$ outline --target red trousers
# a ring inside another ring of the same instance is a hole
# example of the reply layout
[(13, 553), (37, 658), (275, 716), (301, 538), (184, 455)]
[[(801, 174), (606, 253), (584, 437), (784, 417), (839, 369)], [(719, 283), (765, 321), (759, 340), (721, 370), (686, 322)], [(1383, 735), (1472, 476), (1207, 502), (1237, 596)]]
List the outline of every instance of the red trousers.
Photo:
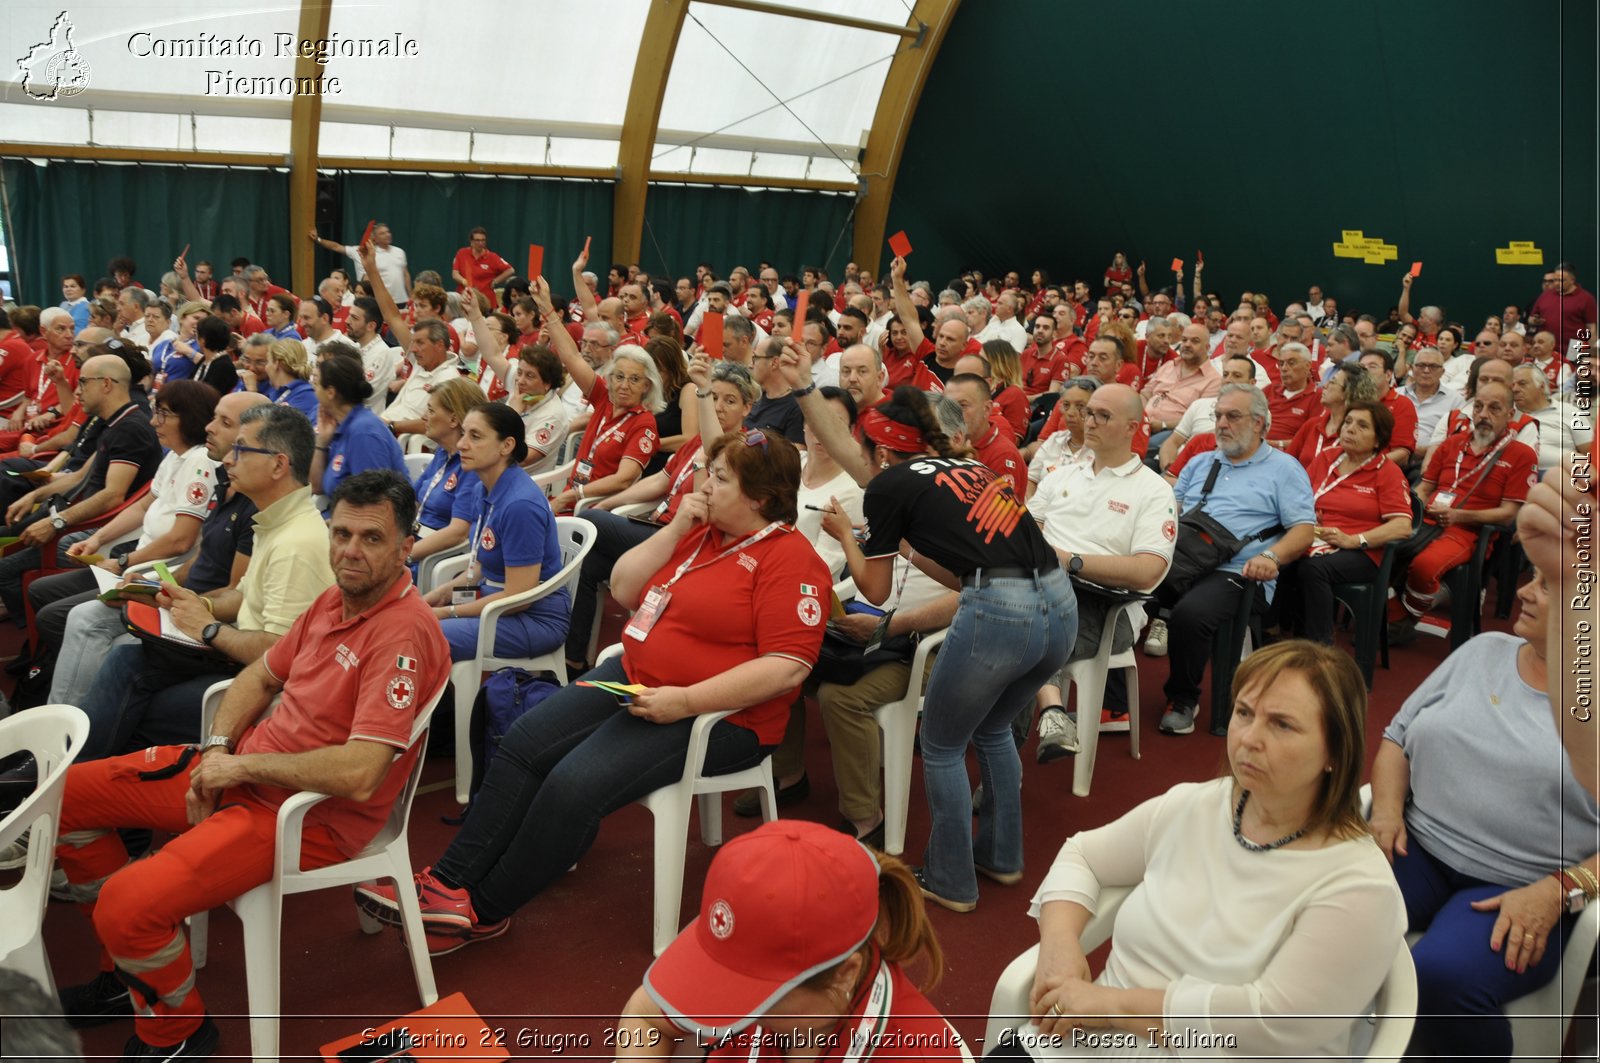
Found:
[[(73, 765), (66, 779), (57, 858), (83, 907), (91, 915), (102, 947), (101, 970), (113, 970), (132, 989), (138, 1036), (151, 1045), (173, 1045), (196, 1031), (206, 1009), (195, 987), (195, 976), (183, 922), (186, 917), (221, 905), (270, 879), (273, 867), (276, 811), (246, 790), (227, 791), (214, 814), (191, 828), (185, 804), (193, 753), (188, 746), (151, 747), (125, 756)], [(179, 835), (151, 856), (131, 863), (116, 828), (147, 828)], [(308, 826), (303, 841), (302, 868), (313, 869), (344, 860), (325, 828)]]
[(1436, 600), (1443, 576), (1452, 569), (1470, 559), (1476, 547), (1478, 530), (1476, 526), (1455, 525), (1447, 528), (1412, 560), (1408, 569), (1402, 602), (1407, 613), (1414, 617), (1421, 617), (1430, 609)]

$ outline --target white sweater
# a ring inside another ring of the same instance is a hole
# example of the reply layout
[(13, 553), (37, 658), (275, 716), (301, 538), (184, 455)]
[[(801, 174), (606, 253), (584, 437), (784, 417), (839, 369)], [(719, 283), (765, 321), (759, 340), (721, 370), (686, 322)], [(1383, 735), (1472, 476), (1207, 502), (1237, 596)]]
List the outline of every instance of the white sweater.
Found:
[[(1406, 926), (1403, 902), (1389, 866), (1369, 835), (1315, 849), (1281, 849), (1263, 853), (1246, 851), (1232, 836), (1231, 778), (1181, 785), (1140, 805), (1114, 823), (1069, 838), (1040, 887), (1029, 912), (1037, 918), (1044, 902), (1069, 899), (1095, 911), (1101, 885), (1136, 885), (1115, 919), (1110, 957), (1097, 983), (1118, 988), (1163, 989), (1166, 1033), (1201, 1044), (1237, 1044), (1219, 1053), (1229, 1058), (1346, 1056), (1354, 1027), (1351, 1017), (1367, 1010), (1392, 962)], [(1033, 1047), (1037, 1058), (1186, 1058), (1183, 1049), (1153, 1047), (1141, 1036), (1132, 1048)], [(1219, 1048), (1194, 1048), (1187, 1058), (1217, 1058)]]

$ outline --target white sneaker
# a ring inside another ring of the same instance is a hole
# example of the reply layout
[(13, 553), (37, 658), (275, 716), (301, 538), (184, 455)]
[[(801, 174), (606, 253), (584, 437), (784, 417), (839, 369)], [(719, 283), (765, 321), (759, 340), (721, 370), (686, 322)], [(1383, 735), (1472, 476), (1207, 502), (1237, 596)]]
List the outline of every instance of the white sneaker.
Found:
[(1159, 619), (1153, 619), (1150, 624), (1148, 633), (1144, 643), (1144, 651), (1147, 656), (1156, 657), (1166, 656), (1168, 651), (1168, 633), (1166, 621)]
[(1077, 753), (1079, 749), (1076, 723), (1062, 708), (1050, 708), (1041, 715), (1039, 726), (1039, 740), (1036, 751), (1036, 761), (1042, 764)]
[(23, 867), (26, 863), (28, 854), (28, 834), (24, 833), (12, 843), (0, 852), (0, 870), (11, 870)]

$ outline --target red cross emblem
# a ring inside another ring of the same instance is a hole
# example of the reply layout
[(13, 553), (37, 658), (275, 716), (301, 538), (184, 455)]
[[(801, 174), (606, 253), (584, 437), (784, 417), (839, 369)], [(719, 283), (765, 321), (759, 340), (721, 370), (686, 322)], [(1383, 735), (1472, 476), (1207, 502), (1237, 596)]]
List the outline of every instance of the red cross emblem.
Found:
[(386, 693), (388, 702), (396, 709), (404, 709), (410, 706), (414, 699), (415, 689), (413, 683), (408, 677), (401, 675), (392, 679), (388, 684)]
[(725, 940), (732, 934), (734, 927), (734, 916), (730, 905), (725, 900), (717, 899), (711, 906), (707, 913), (708, 926), (713, 936), (720, 940)]
[(191, 505), (198, 505), (205, 502), (210, 492), (202, 481), (194, 481), (186, 488), (186, 495)]

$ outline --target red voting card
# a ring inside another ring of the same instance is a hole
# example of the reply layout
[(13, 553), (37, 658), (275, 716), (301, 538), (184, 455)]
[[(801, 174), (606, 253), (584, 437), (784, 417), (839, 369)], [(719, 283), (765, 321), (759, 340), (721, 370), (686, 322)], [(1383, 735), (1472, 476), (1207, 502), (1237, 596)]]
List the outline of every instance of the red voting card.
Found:
[(1415, 278), (1420, 276), (1423, 264), (1421, 261), (1416, 261), (1411, 264), (1410, 273), (1411, 277)]
[(585, 244), (583, 250), (583, 254), (586, 258), (590, 253), (592, 237), (586, 235)]
[(186, 243), (185, 247), (178, 258), (186, 260), (191, 245)]
[(368, 221), (358, 246), (365, 246), (370, 243), (375, 225), (375, 219)]
[(1197, 250), (1196, 261), (1198, 265), (1203, 265), (1203, 252)]
[(543, 246), (535, 244), (530, 244), (528, 248), (528, 271), (527, 276), (530, 281), (534, 280), (542, 276), (542, 263), (544, 252)]
[(723, 358), (723, 337), (724, 315), (720, 313), (705, 313), (696, 342), (711, 358)]
[(800, 344), (803, 339), (802, 329), (805, 322), (810, 300), (810, 291), (801, 291), (798, 295), (794, 309), (792, 334), (792, 338), (796, 344)]
[(900, 231), (890, 237), (888, 241), (891, 249), (896, 257), (905, 258), (912, 253), (912, 247), (904, 231)]
[(1184, 263), (1182, 259), (1175, 257), (1171, 263), (1171, 271), (1175, 273), (1180, 271), (1183, 269)]

